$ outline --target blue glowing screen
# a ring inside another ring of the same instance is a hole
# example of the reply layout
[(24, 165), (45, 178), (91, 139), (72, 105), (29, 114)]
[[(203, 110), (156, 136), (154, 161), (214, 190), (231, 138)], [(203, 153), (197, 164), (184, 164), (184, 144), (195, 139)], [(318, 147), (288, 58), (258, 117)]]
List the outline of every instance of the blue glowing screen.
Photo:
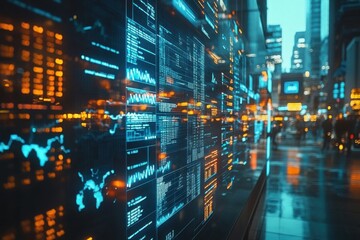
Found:
[(287, 81), (285, 82), (284, 83), (284, 93), (287, 94), (298, 94), (299, 92), (299, 81)]

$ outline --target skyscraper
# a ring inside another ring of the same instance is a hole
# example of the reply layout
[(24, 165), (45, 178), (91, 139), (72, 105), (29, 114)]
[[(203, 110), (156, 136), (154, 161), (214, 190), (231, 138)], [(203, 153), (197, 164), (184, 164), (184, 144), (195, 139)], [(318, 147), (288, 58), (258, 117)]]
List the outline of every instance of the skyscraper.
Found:
[(345, 77), (347, 73), (347, 62), (346, 49), (354, 38), (359, 35), (360, 31), (359, 23), (360, 2), (359, 0), (353, 1), (343, 0), (329, 1), (329, 53), (329, 66), (328, 81), (325, 86), (327, 92), (333, 93), (327, 97), (327, 103), (335, 106), (334, 109), (342, 109), (343, 105), (347, 103), (344, 102), (345, 95), (341, 96), (339, 93), (344, 90), (346, 84), (345, 81)]
[(267, 62), (273, 65), (274, 65), (274, 78), (280, 77), (282, 65), (282, 35), (282, 29), (280, 25), (269, 25), (266, 40), (267, 54), (266, 59), (267, 57)]
[(305, 71), (305, 64), (304, 66), (305, 58), (306, 41), (305, 38), (305, 32), (296, 32), (295, 34), (294, 41), (293, 52), (291, 60), (291, 72), (296, 73), (304, 73)]
[(321, 66), (320, 65), (321, 38), (321, 0), (308, 0), (307, 7), (306, 37), (305, 37), (308, 43), (307, 46), (307, 50), (305, 60), (305, 69), (310, 72), (310, 76), (313, 78), (319, 78), (320, 70)]
[(266, 57), (266, 61), (269, 67), (270, 66), (271, 66), (273, 73), (273, 77), (272, 92), (276, 93), (278, 94), (273, 94), (272, 99), (274, 106), (277, 106), (279, 102), (278, 95), (279, 97), (279, 87), (282, 70), (282, 29), (280, 25), (268, 25), (267, 29), (266, 42), (267, 53)]
[(322, 0), (321, 3), (321, 26), (320, 35), (321, 39), (320, 56), (320, 77), (323, 78), (328, 75), (329, 65), (329, 49), (328, 51), (329, 45), (329, 1), (327, 0)]

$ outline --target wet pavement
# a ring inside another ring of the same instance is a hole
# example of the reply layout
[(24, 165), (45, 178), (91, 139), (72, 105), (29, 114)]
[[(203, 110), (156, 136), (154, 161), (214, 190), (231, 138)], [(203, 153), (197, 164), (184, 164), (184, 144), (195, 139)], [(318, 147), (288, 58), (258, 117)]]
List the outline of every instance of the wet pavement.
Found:
[(307, 139), (298, 143), (291, 139), (282, 139), (277, 150), (272, 150), (270, 173), (267, 182), (265, 193), (265, 201), (262, 216), (262, 223), (258, 229), (258, 239), (274, 240), (287, 239), (360, 239), (360, 150), (354, 150), (349, 157), (342, 153), (337, 153), (333, 150), (321, 151), (321, 140)]

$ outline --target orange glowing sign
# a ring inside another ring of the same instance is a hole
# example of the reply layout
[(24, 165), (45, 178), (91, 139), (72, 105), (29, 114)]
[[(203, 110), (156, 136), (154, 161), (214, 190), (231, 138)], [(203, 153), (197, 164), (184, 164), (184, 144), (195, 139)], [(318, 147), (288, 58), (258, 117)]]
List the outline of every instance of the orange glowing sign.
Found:
[(360, 99), (356, 99), (358, 100), (352, 100), (350, 101), (350, 105), (353, 110), (360, 110)]
[(302, 108), (302, 104), (300, 103), (288, 103), (287, 106), (288, 111), (300, 111)]
[(355, 88), (351, 90), (350, 98), (353, 99), (360, 99), (360, 90), (359, 88)]

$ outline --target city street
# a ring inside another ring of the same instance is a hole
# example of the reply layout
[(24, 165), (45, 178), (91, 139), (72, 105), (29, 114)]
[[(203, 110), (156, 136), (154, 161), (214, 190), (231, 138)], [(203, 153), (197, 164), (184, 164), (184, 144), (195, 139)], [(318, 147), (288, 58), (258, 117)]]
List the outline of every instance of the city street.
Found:
[(265, 207), (262, 227), (258, 231), (261, 239), (360, 239), (360, 150), (354, 150), (349, 158), (332, 150), (321, 153), (321, 140), (316, 141), (312, 139), (302, 140), (299, 146), (291, 139), (282, 139), (277, 150), (273, 150), (271, 156), (271, 169), (266, 188)]

